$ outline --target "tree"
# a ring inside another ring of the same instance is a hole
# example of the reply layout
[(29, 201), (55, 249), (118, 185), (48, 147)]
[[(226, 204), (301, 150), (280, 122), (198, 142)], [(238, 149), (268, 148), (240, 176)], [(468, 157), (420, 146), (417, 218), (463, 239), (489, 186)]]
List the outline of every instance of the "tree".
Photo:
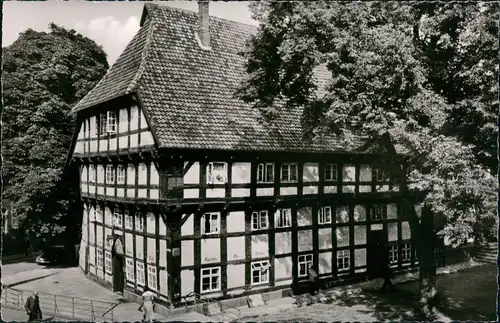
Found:
[(108, 68), (106, 55), (102, 48), (93, 41), (71, 30), (67, 30), (54, 24), (49, 24), (50, 32), (39, 32), (29, 29), (22, 33), (13, 44), (3, 49), (4, 110), (2, 115), (3, 129), (3, 151), (4, 163), (2, 173), (4, 183), (2, 196), (15, 202), (14, 221), (32, 238), (40, 240), (48, 240), (66, 231), (68, 237), (75, 236), (79, 217), (68, 219), (72, 205), (79, 204), (79, 188), (72, 177), (63, 177), (63, 169), (75, 127), (75, 117), (71, 113), (72, 108), (104, 75)]
[[(480, 65), (483, 70), (493, 73), (495, 44), (491, 38), (496, 34), (497, 4), (400, 3), (396, 2), (277, 2), (265, 1), (250, 5), (255, 17), (261, 23), (256, 35), (250, 39), (245, 53), (247, 76), (237, 94), (261, 112), (268, 122), (272, 122), (288, 109), (303, 107), (304, 140), (320, 140), (324, 137), (335, 136), (347, 140), (356, 136), (366, 136), (386, 154), (380, 166), (386, 165), (403, 196), (403, 213), (410, 223), (412, 238), (419, 260), (420, 288), (420, 308), (422, 315), (431, 316), (437, 300), (436, 271), (434, 256), (434, 240), (427, 237), (435, 235), (433, 221), (437, 215), (446, 219), (446, 226), (442, 233), (458, 241), (468, 237), (473, 230), (475, 220), (493, 215), (494, 183), (489, 164), (480, 158), (483, 152), (493, 150), (494, 144), (491, 136), (492, 108), (496, 103), (489, 91), (496, 88), (493, 76), (486, 78), (476, 71), (473, 80), (467, 67)], [(475, 145), (476, 138), (467, 137), (457, 121), (461, 116), (484, 129), (489, 141), (482, 147)], [(319, 89), (314, 76), (318, 69), (328, 72), (330, 79), (326, 89)], [(482, 103), (485, 108), (482, 119), (471, 116), (470, 100)], [(416, 193), (423, 194), (424, 211), (419, 219), (414, 208)], [(487, 36), (478, 36), (469, 45), (465, 34), (478, 30), (486, 31)], [(452, 33), (456, 39), (454, 52), (448, 53), (443, 42), (449, 38)], [(461, 25), (452, 30), (441, 27), (456, 15)], [(485, 64), (472, 49), (474, 43), (481, 43)], [(453, 91), (461, 91), (466, 83), (473, 89), (454, 100)], [(396, 154), (395, 146), (405, 149), (404, 158)], [(449, 85), (446, 91), (439, 87), (441, 79)], [(483, 6), (490, 6), (481, 13)], [(454, 84), (460, 80), (461, 86)]]

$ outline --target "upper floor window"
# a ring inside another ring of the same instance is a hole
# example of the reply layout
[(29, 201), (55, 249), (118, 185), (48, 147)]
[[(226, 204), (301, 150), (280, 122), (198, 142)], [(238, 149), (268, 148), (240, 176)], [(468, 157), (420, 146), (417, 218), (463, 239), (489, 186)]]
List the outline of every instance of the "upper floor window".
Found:
[(125, 228), (128, 229), (132, 229), (133, 225), (132, 218), (132, 216), (130, 215), (128, 210), (125, 210), (124, 214), (125, 220)]
[(274, 181), (274, 164), (272, 163), (262, 163), (258, 165), (257, 176), (257, 182), (260, 183), (273, 183)]
[(296, 163), (283, 163), (281, 167), (281, 181), (284, 182), (296, 182), (298, 177), (297, 170), (298, 172), (298, 168)]
[(387, 218), (387, 209), (386, 205), (372, 205), (370, 212), (370, 218), (373, 220), (382, 220)]
[(125, 182), (125, 173), (124, 166), (122, 165), (118, 165), (117, 168), (117, 184), (124, 184)]
[(220, 223), (219, 214), (217, 213), (207, 213), (203, 215), (202, 220), (201, 228), (202, 230), (202, 234), (216, 234), (220, 232)]
[(106, 183), (109, 184), (114, 184), (115, 178), (114, 167), (111, 165), (107, 165), (106, 168)]
[(116, 131), (116, 113), (113, 111), (108, 111), (105, 113), (100, 113), (98, 117), (97, 119), (96, 117), (96, 125), (97, 135), (101, 136), (110, 133), (115, 133)]
[(388, 171), (384, 169), (376, 169), (374, 173), (375, 177), (375, 181), (378, 182), (388, 181), (389, 180)]
[(324, 176), (324, 180), (327, 181), (337, 181), (338, 175), (337, 166), (338, 165), (333, 163), (329, 163), (325, 165)]
[(321, 208), (320, 208), (318, 213), (319, 217), (318, 222), (320, 224), (327, 224), (332, 222), (331, 209), (331, 207), (330, 206), (326, 206)]
[(267, 229), (268, 227), (268, 212), (266, 211), (261, 211), (259, 212), (253, 212), (252, 215), (252, 229), (255, 230)]
[(135, 216), (135, 230), (138, 231), (144, 231), (144, 218), (141, 213), (136, 213)]
[(291, 225), (291, 209), (280, 209), (275, 215), (275, 227), (278, 228), (290, 227)]
[(90, 183), (94, 183), (96, 182), (97, 172), (96, 174), (96, 169), (95, 165), (90, 165), (89, 172), (89, 181)]
[(112, 111), (108, 111), (107, 114), (107, 132), (110, 133), (116, 133), (116, 112)]
[(207, 182), (211, 184), (222, 184), (227, 182), (227, 164), (223, 162), (212, 162), (207, 165)]
[(114, 226), (121, 227), (122, 227), (123, 219), (123, 215), (120, 210), (119, 208), (115, 208), (113, 216), (113, 222)]

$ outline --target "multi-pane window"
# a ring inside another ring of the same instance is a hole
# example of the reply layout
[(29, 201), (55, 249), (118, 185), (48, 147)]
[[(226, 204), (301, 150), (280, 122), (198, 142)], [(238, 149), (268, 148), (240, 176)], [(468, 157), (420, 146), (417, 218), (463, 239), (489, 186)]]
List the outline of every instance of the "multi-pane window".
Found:
[(136, 261), (136, 266), (137, 280), (137, 284), (144, 286), (145, 282), (145, 276), (144, 267), (144, 263), (142, 262)]
[(113, 111), (108, 111), (107, 114), (107, 127), (106, 131), (109, 133), (115, 133), (116, 131), (116, 113)]
[(202, 234), (215, 234), (219, 233), (220, 229), (219, 213), (207, 213), (203, 215), (202, 220), (201, 226), (202, 228)]
[(348, 250), (340, 250), (338, 251), (337, 252), (337, 267), (338, 271), (345, 271), (349, 270), (350, 266), (350, 251)]
[(308, 254), (306, 255), (302, 255), (298, 256), (298, 276), (300, 277), (304, 277), (308, 275), (309, 271), (309, 267), (312, 266), (313, 260), (313, 256), (312, 254)]
[(275, 215), (275, 227), (278, 228), (290, 227), (291, 225), (291, 209), (280, 209)]
[(103, 251), (102, 249), (96, 249), (97, 251), (97, 268), (102, 269), (104, 264), (103, 265), (104, 260)]
[(396, 245), (391, 245), (389, 251), (389, 261), (391, 264), (399, 262), (398, 261), (398, 246)]
[(268, 283), (269, 281), (269, 269), (270, 265), (268, 261), (263, 261), (265, 262), (254, 262), (251, 264), (252, 278), (252, 284), (259, 284)]
[(382, 220), (387, 218), (387, 209), (386, 205), (372, 205), (370, 212), (370, 218), (373, 220)]
[(154, 290), (157, 290), (157, 279), (156, 268), (157, 267), (148, 265), (147, 267), (148, 269), (148, 287)]
[(126, 261), (126, 267), (127, 271), (126, 272), (127, 280), (132, 281), (136, 280), (135, 279), (134, 270), (135, 269), (133, 259), (129, 258), (127, 258)]
[(135, 230), (138, 231), (143, 231), (144, 229), (144, 218), (141, 213), (135, 213)]
[(128, 229), (132, 229), (133, 225), (132, 218), (132, 216), (130, 215), (128, 210), (125, 210), (124, 214), (125, 220), (125, 228)]
[(298, 168), (296, 163), (283, 163), (281, 167), (281, 181), (284, 182), (296, 182), (298, 177)]
[(220, 267), (213, 267), (215, 268), (211, 268), (201, 269), (201, 284), (202, 284), (201, 288), (202, 292), (205, 292), (216, 291), (220, 290)]
[(123, 215), (120, 210), (119, 208), (115, 208), (113, 215), (113, 222), (114, 226), (118, 227), (122, 227), (123, 223)]
[(318, 217), (319, 215), (318, 222), (320, 224), (327, 224), (332, 222), (331, 207), (329, 206), (324, 206), (326, 207), (321, 207), (318, 212)]
[(325, 181), (337, 181), (338, 176), (337, 165), (338, 164), (329, 163), (325, 165), (324, 176)]
[(380, 169), (375, 169), (375, 179), (377, 182), (381, 182), (386, 181), (389, 179), (388, 172), (387, 170), (378, 168)]
[(125, 170), (123, 165), (118, 165), (117, 168), (117, 184), (124, 184), (125, 182)]
[(98, 133), (96, 133), (100, 136), (106, 134), (107, 130), (107, 115), (106, 113), (102, 113), (98, 116), (100, 117), (95, 119), (98, 121), (97, 125)]
[(111, 273), (112, 269), (112, 260), (111, 253), (108, 251), (106, 251), (105, 254), (105, 271)]
[(260, 183), (270, 183), (274, 182), (274, 164), (272, 163), (262, 163), (258, 165), (257, 174), (257, 182)]
[(114, 184), (115, 178), (115, 174), (114, 169), (112, 165), (107, 165), (106, 168), (106, 183), (109, 184)]
[(207, 169), (208, 167), (207, 174), (207, 182), (211, 184), (221, 184), (226, 183), (227, 179), (227, 164), (222, 162), (212, 162), (208, 164)]
[(96, 181), (96, 169), (95, 165), (90, 165), (89, 172), (89, 182), (91, 183), (95, 183)]
[(409, 244), (403, 244), (401, 255), (402, 259), (403, 262), (407, 262), (411, 260), (411, 245)]
[(260, 211), (258, 212), (253, 212), (252, 215), (252, 229), (255, 230), (267, 229), (268, 227), (268, 212), (266, 211)]

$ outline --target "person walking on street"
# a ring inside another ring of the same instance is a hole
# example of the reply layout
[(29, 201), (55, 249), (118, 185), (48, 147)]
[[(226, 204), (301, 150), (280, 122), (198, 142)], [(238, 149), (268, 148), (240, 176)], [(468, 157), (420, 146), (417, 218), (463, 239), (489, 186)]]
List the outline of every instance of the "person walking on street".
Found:
[(308, 276), (309, 292), (311, 295), (315, 295), (318, 290), (317, 281), (318, 275), (312, 267), (312, 264), (309, 264), (308, 271)]
[(140, 312), (142, 309), (143, 313), (143, 322), (153, 322), (154, 298), (154, 293), (150, 291), (146, 286), (142, 295), (142, 301), (143, 301), (140, 307), (139, 308)]
[(382, 277), (384, 280), (384, 282), (381, 288), (381, 291), (391, 290), (393, 289), (393, 285), (391, 279), (392, 274), (391, 272), (389, 258), (389, 249), (387, 245), (384, 245), (384, 250), (382, 258)]
[(34, 290), (33, 295), (29, 296), (25, 304), (25, 308), (29, 317), (28, 321), (30, 322), (37, 321), (41, 321), (42, 319), (42, 314), (38, 295), (39, 294), (35, 291)]

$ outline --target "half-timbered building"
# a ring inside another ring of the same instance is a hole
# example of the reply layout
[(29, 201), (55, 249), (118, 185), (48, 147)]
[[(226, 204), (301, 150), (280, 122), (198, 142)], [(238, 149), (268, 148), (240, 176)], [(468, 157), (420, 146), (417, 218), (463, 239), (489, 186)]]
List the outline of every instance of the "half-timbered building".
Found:
[[(316, 269), (322, 282), (336, 282), (366, 276), (377, 263), (376, 242), (390, 243), (390, 265), (398, 270), (413, 266), (416, 262), (408, 221), (401, 212), (401, 195), (388, 177), (372, 166), (376, 155), (357, 153), (355, 147), (363, 145), (362, 139), (347, 146), (336, 137), (326, 138), (320, 142), (303, 141), (299, 111), (288, 111), (271, 123), (263, 120), (251, 106), (238, 99), (234, 93), (244, 76), (243, 59), (239, 54), (244, 48), (246, 39), (256, 31), (256, 27), (208, 16), (208, 2), (199, 2), (199, 13), (146, 3), (143, 11), (140, 29), (101, 81), (74, 108), (78, 121), (78, 129), (75, 136), (72, 159), (81, 168), (81, 194), (84, 206), (80, 255), (80, 266), (90, 277), (116, 291), (138, 293), (146, 286), (157, 293), (160, 300), (177, 302), (190, 293), (223, 298), (287, 288), (295, 281), (299, 284), (307, 279), (309, 265)], [(327, 75), (318, 70), (315, 77), (321, 88)]]

